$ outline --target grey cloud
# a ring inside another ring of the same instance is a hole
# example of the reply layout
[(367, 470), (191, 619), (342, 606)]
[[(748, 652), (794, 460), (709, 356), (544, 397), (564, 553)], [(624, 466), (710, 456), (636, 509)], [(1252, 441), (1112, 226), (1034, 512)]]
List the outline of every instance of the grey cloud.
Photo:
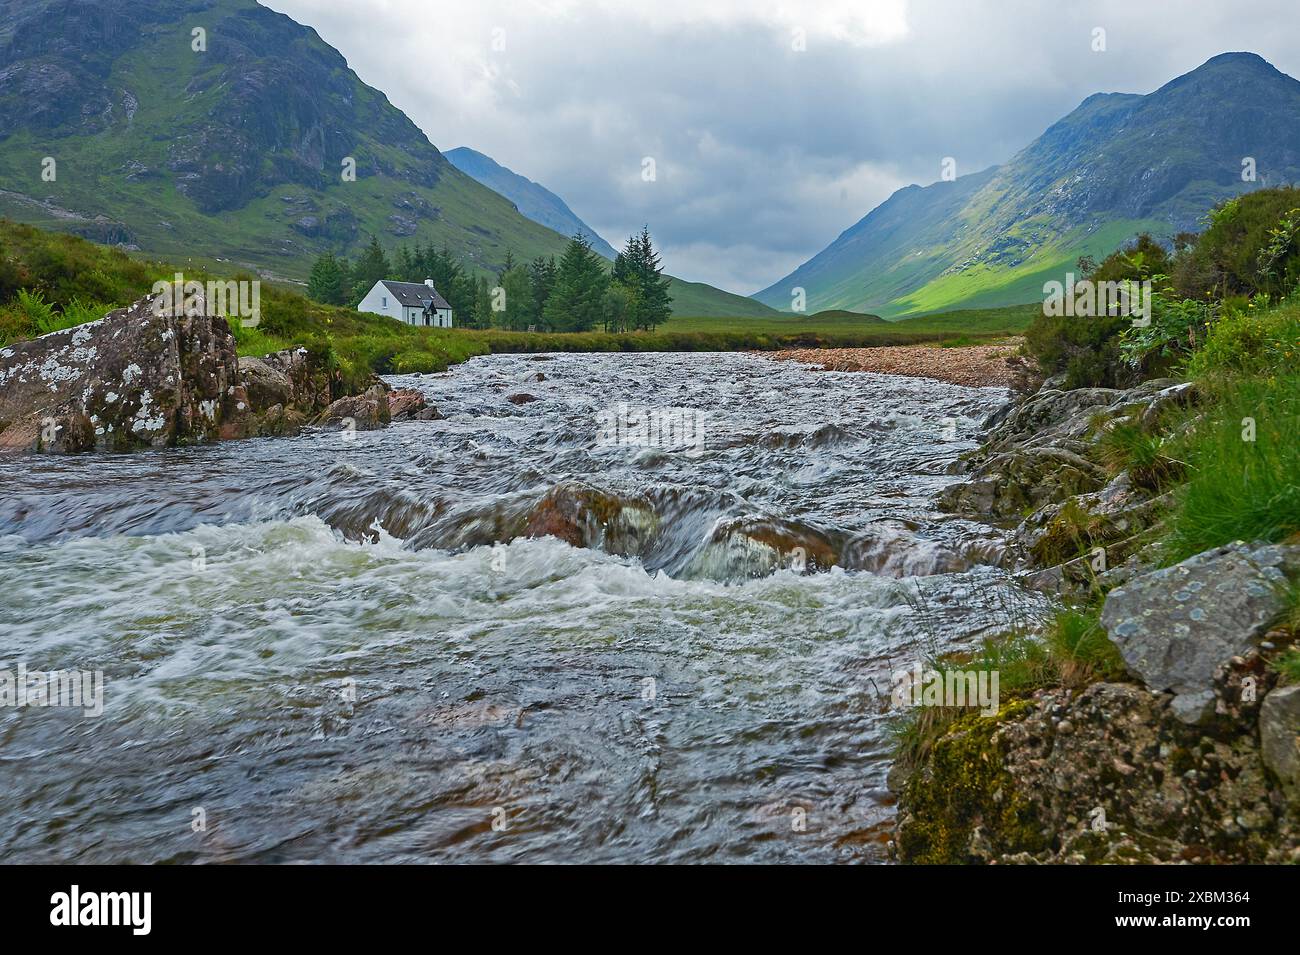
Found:
[[(1004, 161), (1094, 91), (1148, 92), (1221, 51), (1251, 49), (1294, 76), (1300, 68), (1300, 27), (1290, 2), (1271, 0), (1253, 5), (1248, 18), (1229, 0), (1194, 0), (1177, 6), (1113, 1), (1085, 3), (916, 0), (907, 6), (908, 35), (891, 43), (860, 46), (810, 34), (806, 53), (791, 50), (789, 30), (736, 14), (727, 3), (711, 18), (647, 23), (616, 6), (570, 4), (376, 2), (328, 3), (323, 0), (271, 0), (272, 6), (312, 26), (343, 52), (363, 80), (384, 90), (442, 148), (468, 144), (560, 194), (579, 215), (616, 245), (646, 221), (663, 248), (668, 269), (683, 277), (746, 293), (765, 286), (810, 256), (903, 184), (937, 180), (942, 157), (953, 156), (962, 174)], [(658, 181), (640, 181), (641, 158), (650, 154), (658, 163)], [(1107, 52), (1090, 51), (1092, 28), (1106, 29)], [(505, 52), (491, 50), (492, 29), (504, 30)]]

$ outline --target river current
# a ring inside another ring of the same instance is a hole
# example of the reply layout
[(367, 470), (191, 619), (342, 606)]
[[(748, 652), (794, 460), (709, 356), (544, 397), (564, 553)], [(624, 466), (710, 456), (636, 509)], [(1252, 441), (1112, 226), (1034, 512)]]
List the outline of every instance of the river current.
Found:
[[(356, 433), (310, 430), (298, 436), (124, 455), (0, 458), (0, 670), (102, 672), (103, 714), (56, 706), (0, 706), (0, 855), (6, 862), (883, 862), (893, 808), (887, 789), (890, 674), (936, 650), (964, 646), (1001, 621), (1009, 594), (996, 531), (938, 513), (932, 503), (982, 418), (1007, 398), (1005, 392), (881, 375), (821, 372), (748, 354), (485, 356), (440, 375), (389, 379), (422, 390), (445, 418)], [(687, 441), (666, 447), (609, 424), (653, 420)]]

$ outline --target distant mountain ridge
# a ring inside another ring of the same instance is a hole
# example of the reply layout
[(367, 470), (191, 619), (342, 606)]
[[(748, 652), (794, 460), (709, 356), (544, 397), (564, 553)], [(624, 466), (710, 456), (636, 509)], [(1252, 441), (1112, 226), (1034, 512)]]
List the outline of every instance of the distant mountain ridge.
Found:
[[(797, 270), (753, 297), (788, 311), (794, 287), (805, 288), (808, 309), (845, 308), (893, 317), (947, 308), (1015, 304), (1040, 299), (1043, 281), (1061, 276), (1081, 254), (1105, 255), (1142, 230), (1167, 240), (1180, 231), (1195, 230), (1206, 210), (1219, 200), (1255, 188), (1300, 180), (1300, 84), (1253, 53), (1226, 53), (1148, 94), (1101, 93), (1092, 95), (1004, 165), (927, 186), (902, 188)], [(1243, 160), (1254, 159), (1257, 181), (1242, 182)]]
[[(172, 261), (246, 268), (277, 279), (304, 280), (314, 258), (325, 251), (354, 256), (374, 234), (389, 250), (402, 243), (446, 246), (476, 268), (496, 273), (510, 252), (517, 260), (562, 253), (568, 238), (522, 214), (512, 202), (458, 170), (383, 93), (363, 83), (341, 55), (310, 28), (250, 0), (0, 0), (0, 215), (156, 255)], [(768, 306), (706, 285), (673, 281), (674, 311), (697, 316), (771, 315)], [(355, 179), (343, 176), (349, 161), (355, 161)]]
[(530, 219), (566, 236), (584, 235), (598, 254), (612, 260), (616, 254), (614, 248), (573, 212), (563, 199), (543, 186), (501, 165), (489, 156), (468, 147), (456, 147), (443, 154), (457, 169), (511, 201), (521, 213)]

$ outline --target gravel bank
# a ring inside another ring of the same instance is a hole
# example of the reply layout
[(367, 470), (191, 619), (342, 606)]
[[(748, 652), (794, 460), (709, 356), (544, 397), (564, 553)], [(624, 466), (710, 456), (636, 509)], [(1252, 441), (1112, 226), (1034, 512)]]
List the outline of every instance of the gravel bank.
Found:
[(1023, 339), (1015, 338), (995, 344), (944, 348), (930, 345), (816, 349), (797, 349), (760, 353), (772, 359), (798, 361), (830, 371), (873, 372), (935, 379), (959, 385), (1010, 387), (1016, 379), (1018, 360), (1013, 360)]

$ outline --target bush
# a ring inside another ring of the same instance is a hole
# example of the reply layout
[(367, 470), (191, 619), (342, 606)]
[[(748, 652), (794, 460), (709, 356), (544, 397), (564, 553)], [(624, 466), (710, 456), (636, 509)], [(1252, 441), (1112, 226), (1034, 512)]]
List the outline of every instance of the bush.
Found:
[(1207, 215), (1208, 226), (1184, 256), (1179, 257), (1172, 269), (1174, 287), (1181, 296), (1200, 300), (1240, 295), (1268, 294), (1276, 298), (1300, 282), (1300, 246), (1296, 241), (1299, 224), (1300, 189), (1288, 186), (1254, 191), (1222, 202)]
[(1150, 320), (1144, 327), (1129, 323), (1121, 332), (1120, 352), (1127, 364), (1145, 378), (1164, 375), (1202, 342), (1217, 311), (1213, 303), (1178, 297), (1165, 283), (1167, 276), (1153, 276)]
[(1120, 350), (1120, 332), (1132, 323), (1130, 318), (1121, 316), (1083, 317), (1061, 316), (1039, 316), (1031, 324), (1026, 333), (1025, 349), (1034, 357), (1045, 374), (1050, 375), (1065, 372), (1065, 388), (1096, 387), (1123, 387), (1133, 384), (1137, 376), (1133, 368), (1123, 360)]
[(1203, 346), (1191, 358), (1187, 367), (1189, 376), (1199, 379), (1223, 374), (1248, 375), (1264, 374), (1272, 369), (1289, 367), (1300, 354), (1300, 305), (1289, 305), (1269, 310), (1248, 302), (1242, 307), (1226, 308), (1222, 317), (1208, 325)]

